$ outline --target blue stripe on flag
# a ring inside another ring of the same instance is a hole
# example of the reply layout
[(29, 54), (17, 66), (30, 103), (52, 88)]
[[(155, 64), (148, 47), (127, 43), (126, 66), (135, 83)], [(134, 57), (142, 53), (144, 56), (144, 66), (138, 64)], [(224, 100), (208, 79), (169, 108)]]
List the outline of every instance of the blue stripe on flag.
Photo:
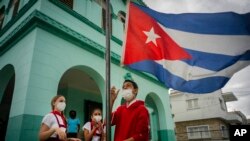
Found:
[(221, 76), (217, 76), (202, 78), (203, 79), (191, 80), (187, 81), (180, 77), (174, 75), (167, 70), (162, 67), (163, 66), (151, 60), (148, 60), (139, 62), (127, 66), (133, 69), (150, 73), (156, 76), (159, 80), (160, 81), (165, 84), (168, 88), (172, 88), (181, 91), (191, 93), (201, 94), (204, 93), (209, 93), (221, 88), (222, 87), (226, 84), (229, 79), (229, 78)]
[[(170, 28), (188, 32), (204, 34), (208, 34), (229, 35), (250, 35), (250, 13), (243, 14), (239, 14), (232, 12), (210, 13), (193, 13), (175, 14), (171, 14), (161, 13), (145, 7), (135, 4), (135, 5), (155, 19), (157, 21), (168, 28)], [(181, 24), (176, 24), (178, 23), (183, 23)]]
[(219, 54), (215, 54), (211, 53), (203, 52), (187, 49), (184, 49), (192, 56), (191, 60), (187, 59), (188, 60), (181, 60), (192, 66), (196, 66), (210, 70), (214, 71), (218, 71), (230, 66), (236, 63), (237, 61), (242, 60), (250, 60), (250, 50), (247, 51), (241, 55), (236, 56), (232, 56)]

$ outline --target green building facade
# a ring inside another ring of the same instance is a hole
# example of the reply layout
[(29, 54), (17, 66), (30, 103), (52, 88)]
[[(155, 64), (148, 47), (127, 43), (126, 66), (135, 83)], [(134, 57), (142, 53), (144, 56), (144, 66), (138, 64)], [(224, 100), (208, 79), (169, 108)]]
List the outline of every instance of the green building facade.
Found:
[[(50, 102), (52, 97), (58, 94), (65, 95), (67, 107), (64, 113), (67, 117), (69, 112), (72, 108), (77, 111), (77, 117), (81, 120), (81, 128), (85, 122), (89, 120), (89, 114), (91, 107), (100, 106), (105, 114), (105, 62), (104, 58), (105, 50), (105, 29), (104, 25), (105, 21), (104, 13), (106, 8), (104, 0), (0, 0), (0, 100), (1, 140), (12, 141), (31, 141), (38, 140), (38, 134), (43, 116), (51, 111)], [(150, 114), (151, 133), (150, 138), (154, 141), (158, 140), (165, 141), (175, 141), (174, 124), (171, 112), (168, 90), (153, 77), (144, 73), (131, 70), (125, 67), (120, 67), (120, 61), (122, 49), (122, 43), (124, 31), (124, 18), (126, 11), (126, 0), (111, 0), (112, 35), (111, 40), (111, 85), (121, 88), (126, 73), (131, 73), (135, 81), (138, 83), (139, 89), (138, 99), (144, 100)], [(119, 94), (113, 109), (119, 106), (123, 101)], [(111, 127), (113, 132), (115, 127)]]

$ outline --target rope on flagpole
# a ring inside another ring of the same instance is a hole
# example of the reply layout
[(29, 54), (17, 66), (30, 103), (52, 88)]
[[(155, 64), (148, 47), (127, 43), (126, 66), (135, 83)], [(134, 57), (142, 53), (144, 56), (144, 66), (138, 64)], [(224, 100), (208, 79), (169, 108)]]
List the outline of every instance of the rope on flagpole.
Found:
[(110, 103), (110, 30), (111, 32), (110, 27), (110, 0), (106, 0), (106, 17), (105, 15), (106, 21), (105, 25), (106, 27), (106, 51), (105, 55), (106, 65), (106, 84), (105, 82), (106, 86), (106, 141), (111, 141), (111, 122), (110, 118), (111, 114)]

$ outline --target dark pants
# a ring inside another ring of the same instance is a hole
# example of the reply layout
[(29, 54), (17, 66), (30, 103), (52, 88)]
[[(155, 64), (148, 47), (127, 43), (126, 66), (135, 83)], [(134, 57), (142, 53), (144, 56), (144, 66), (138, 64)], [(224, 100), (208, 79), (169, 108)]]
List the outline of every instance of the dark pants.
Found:
[(77, 133), (67, 133), (67, 137), (70, 138), (77, 138)]

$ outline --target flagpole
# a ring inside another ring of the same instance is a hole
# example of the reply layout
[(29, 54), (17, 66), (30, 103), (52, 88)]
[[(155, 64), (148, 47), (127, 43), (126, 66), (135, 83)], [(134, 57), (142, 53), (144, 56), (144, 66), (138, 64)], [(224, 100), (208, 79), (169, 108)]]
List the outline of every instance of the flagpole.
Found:
[(111, 122), (110, 118), (111, 114), (110, 103), (110, 30), (110, 4), (109, 6), (110, 0), (106, 0), (106, 14), (105, 12), (106, 22), (105, 24), (106, 28), (106, 51), (105, 55), (106, 65), (106, 84), (105, 82), (106, 86), (106, 141), (111, 141)]

